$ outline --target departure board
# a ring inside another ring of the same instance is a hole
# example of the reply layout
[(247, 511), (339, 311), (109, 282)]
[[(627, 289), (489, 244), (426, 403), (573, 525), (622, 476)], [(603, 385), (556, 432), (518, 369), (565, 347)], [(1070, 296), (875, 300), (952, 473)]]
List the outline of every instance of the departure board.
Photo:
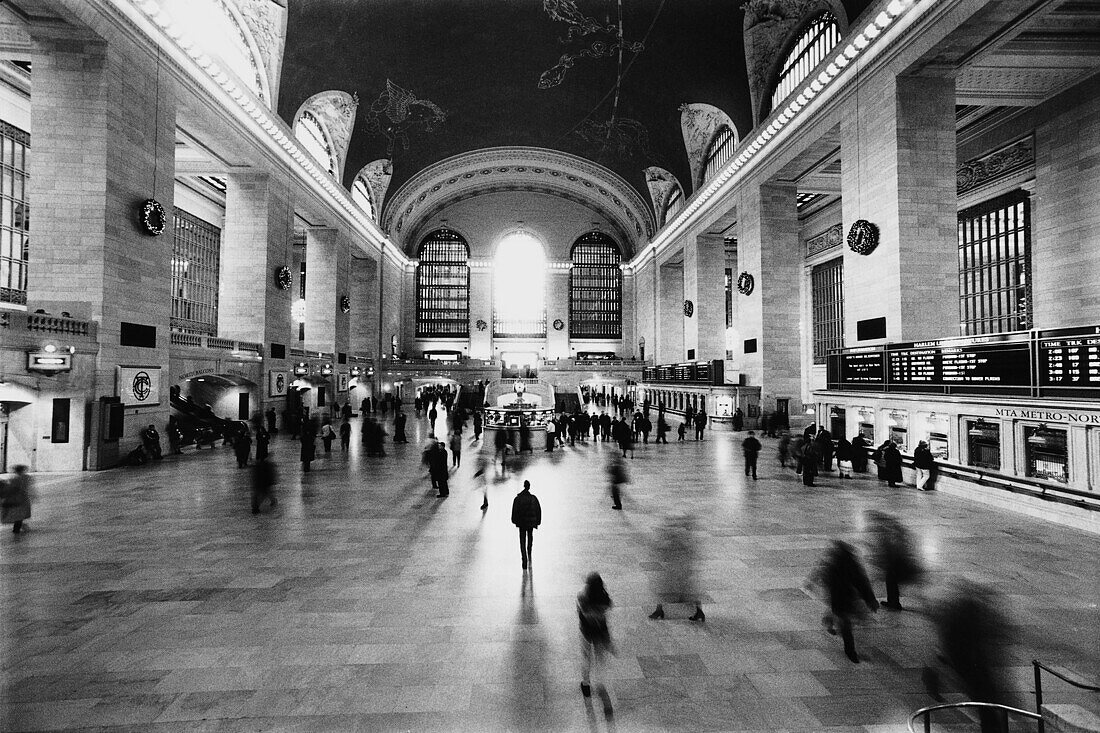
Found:
[(1100, 326), (1052, 331), (1040, 331), (1036, 340), (1039, 387), (1100, 389)]
[(863, 387), (883, 386), (885, 382), (885, 353), (880, 349), (872, 351), (843, 353), (839, 355), (839, 377), (838, 386)]
[(1030, 342), (1026, 340), (1009, 341), (1000, 335), (987, 339), (983, 336), (978, 343), (968, 343), (964, 340), (947, 340), (940, 342), (928, 342), (912, 345), (892, 345), (887, 347), (888, 383), (893, 386), (912, 388), (926, 386), (934, 388), (945, 387), (1028, 387), (1031, 380), (1030, 366), (1031, 360)]
[(942, 383), (942, 370), (939, 350), (935, 348), (908, 349), (904, 348), (891, 349), (888, 353), (888, 379), (891, 384), (908, 385), (920, 384), (937, 385)]

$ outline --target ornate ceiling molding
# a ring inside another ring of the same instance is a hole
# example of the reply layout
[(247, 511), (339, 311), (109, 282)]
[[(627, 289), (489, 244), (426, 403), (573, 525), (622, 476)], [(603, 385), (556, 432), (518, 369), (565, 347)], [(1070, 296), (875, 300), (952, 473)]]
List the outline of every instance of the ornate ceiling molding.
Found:
[(656, 219), (660, 222), (665, 208), (673, 191), (680, 189), (683, 195), (682, 189), (676, 177), (666, 169), (654, 166), (645, 169), (646, 181), (652, 202)]
[(236, 0), (237, 6), (251, 34), (263, 62), (264, 70), (267, 74), (270, 93), (269, 105), (273, 110), (278, 108), (278, 95), (286, 37), (287, 15), (285, 0)]
[(593, 208), (614, 223), (624, 238), (623, 245), (633, 253), (654, 233), (654, 217), (648, 206), (630, 184), (608, 169), (579, 157), (547, 149), (528, 147), (500, 147), (479, 150), (449, 158), (425, 169), (405, 183), (386, 203), (381, 220), (383, 229), (396, 241), (403, 243), (418, 230), (422, 222), (452, 202), (498, 191), (531, 191), (560, 196)]

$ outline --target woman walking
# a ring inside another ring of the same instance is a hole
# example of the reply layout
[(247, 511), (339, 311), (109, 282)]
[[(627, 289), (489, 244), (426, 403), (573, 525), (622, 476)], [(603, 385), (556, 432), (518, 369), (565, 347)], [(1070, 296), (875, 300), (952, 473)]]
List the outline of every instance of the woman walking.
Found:
[(607, 655), (613, 651), (607, 618), (612, 602), (598, 573), (593, 572), (587, 576), (583, 590), (578, 595), (576, 604), (579, 620), (582, 656), (582, 673), (581, 690), (584, 698), (590, 698), (592, 693), (592, 677), (595, 676), (597, 693), (603, 704), (605, 717), (610, 717), (613, 713), (612, 703), (603, 680), (604, 676), (604, 665)]

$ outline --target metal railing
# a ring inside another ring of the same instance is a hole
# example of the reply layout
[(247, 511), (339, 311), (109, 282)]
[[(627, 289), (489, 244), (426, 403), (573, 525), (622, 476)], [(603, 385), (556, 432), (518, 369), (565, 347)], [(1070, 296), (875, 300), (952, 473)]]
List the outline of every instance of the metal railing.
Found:
[(948, 703), (922, 708), (910, 715), (907, 723), (908, 733), (918, 733), (914, 726), (918, 718), (923, 717), (923, 733), (931, 733), (931, 712), (947, 709), (972, 708), (1003, 711), (1006, 715), (1010, 714), (1037, 721), (1042, 731), (1042, 720), (1041, 715), (1020, 709), (995, 703), (966, 701), (966, 702)]
[(1043, 701), (1042, 690), (1042, 677), (1041, 672), (1044, 670), (1075, 687), (1094, 692), (1100, 692), (1100, 686), (1086, 682), (1077, 677), (1071, 671), (1061, 667), (1050, 666), (1037, 660), (1033, 660), (1036, 704), (1036, 709), (1040, 714), (1039, 733), (1045, 733), (1045, 724), (1041, 717)]

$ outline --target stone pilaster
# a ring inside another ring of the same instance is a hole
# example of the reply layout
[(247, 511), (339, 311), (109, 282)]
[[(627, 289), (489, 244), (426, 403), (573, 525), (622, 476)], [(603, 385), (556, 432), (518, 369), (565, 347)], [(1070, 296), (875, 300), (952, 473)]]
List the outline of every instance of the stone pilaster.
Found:
[[(767, 184), (753, 190), (749, 187), (743, 194), (738, 210), (740, 218), (737, 259), (738, 268), (755, 276), (756, 286), (750, 296), (735, 295), (738, 300), (738, 323), (741, 341), (735, 351), (748, 384), (761, 386), (761, 408), (770, 411), (775, 409), (777, 398), (789, 398), (792, 413), (801, 410), (800, 314), (797, 282), (802, 275), (796, 206), (796, 188), (792, 185)], [(755, 341), (756, 352), (746, 353), (746, 341)]]
[(700, 235), (684, 246), (684, 297), (693, 301), (695, 308), (693, 316), (684, 320), (685, 336), (684, 341), (685, 357), (688, 350), (695, 349), (695, 359), (719, 359), (725, 356), (724, 336), (725, 324), (724, 276), (724, 246), (720, 237)]
[(378, 275), (378, 264), (377, 259), (352, 257), (349, 278), (349, 288), (352, 308), (349, 319), (349, 353), (369, 356), (378, 359), (378, 353), (379, 302), (377, 285)]
[[(490, 359), (493, 354), (492, 323), (492, 271), (487, 266), (480, 264), (472, 268), (470, 278), (470, 357), (475, 358)], [(487, 324), (485, 330), (479, 330), (476, 325), (479, 320), (483, 321)]]
[(686, 357), (684, 346), (684, 324), (685, 318), (683, 314), (684, 288), (683, 263), (658, 265), (658, 288), (659, 304), (657, 318), (657, 350), (655, 356), (659, 363), (682, 362)]
[(340, 307), (341, 296), (348, 292), (348, 277), (350, 266), (350, 253), (346, 238), (336, 229), (307, 229), (306, 263), (307, 282), (306, 297), (307, 304), (306, 339), (306, 349), (324, 352), (346, 351), (348, 336), (348, 316), (342, 313)]
[(910, 341), (957, 335), (959, 322), (955, 114), (954, 82), (950, 78), (896, 77), (889, 73), (867, 78), (860, 86), (858, 106), (854, 101), (847, 105), (841, 127), (843, 153), (842, 186), (845, 233), (857, 219), (868, 219), (880, 229), (880, 246), (870, 256), (859, 255), (844, 247), (845, 346), (858, 346), (857, 326), (860, 321), (885, 317), (888, 341)]
[[(547, 331), (545, 356), (550, 359), (570, 357), (570, 320), (569, 316), (570, 280), (570, 272), (569, 268), (548, 267), (546, 273), (546, 315)], [(553, 326), (555, 319), (560, 319), (565, 325), (561, 331), (555, 330)]]

